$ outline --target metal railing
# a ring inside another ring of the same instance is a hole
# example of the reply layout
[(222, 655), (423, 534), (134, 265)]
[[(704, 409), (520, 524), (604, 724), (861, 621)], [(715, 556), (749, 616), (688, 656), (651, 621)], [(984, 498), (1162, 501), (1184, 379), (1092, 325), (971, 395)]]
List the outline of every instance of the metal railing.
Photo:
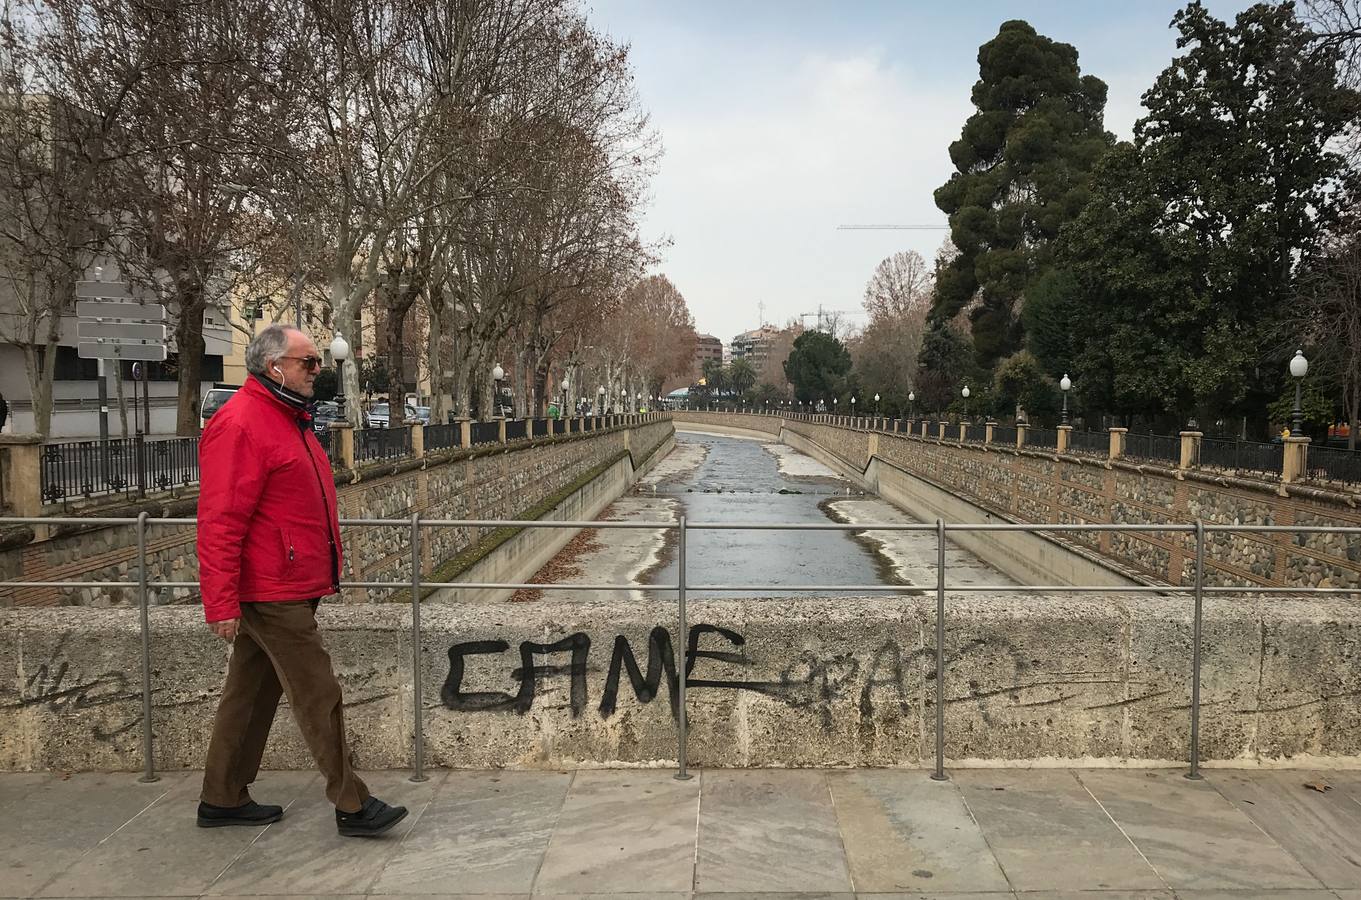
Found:
[(460, 426), (456, 424), (437, 424), (424, 427), (424, 441), (426, 450), (440, 450), (458, 447), (460, 443)]
[(1025, 445), (1051, 449), (1057, 449), (1057, 429), (1049, 429), (1033, 427), (1027, 427), (1025, 434)]
[(1310, 446), (1307, 451), (1306, 462), (1309, 480), (1346, 482), (1354, 484), (1361, 483), (1361, 451), (1356, 451), (1318, 446)]
[(132, 438), (44, 444), (40, 456), (41, 497), (45, 504), (115, 493), (142, 496), (149, 490), (166, 490), (198, 483), (198, 438), (194, 437), (148, 440), (139, 435)]
[(1260, 476), (1264, 475), (1280, 478), (1283, 468), (1284, 444), (1208, 438), (1200, 438), (1198, 456), (1194, 463), (1198, 468), (1213, 467), (1237, 472), (1244, 471)]
[(984, 424), (970, 424), (966, 426), (964, 437), (966, 441), (982, 443), (986, 441), (987, 437), (987, 426)]
[(508, 420), (505, 423), (505, 436), (507, 441), (526, 439), (527, 435), (526, 421), (522, 419)]
[(993, 442), (996, 444), (1001, 444), (1009, 446), (1015, 446), (1017, 438), (1017, 428), (1014, 426), (1005, 426), (999, 425), (994, 427), (993, 432)]
[(1138, 433), (1126, 433), (1125, 456), (1137, 459), (1168, 462), (1176, 465), (1181, 461), (1181, 437)]
[(494, 443), (500, 443), (500, 427), (497, 421), (488, 421), (486, 422), (473, 422), (470, 426), (470, 444), (475, 445)]
[[(766, 593), (771, 592), (917, 594), (923, 585), (845, 584), (828, 585), (694, 584), (689, 581), (687, 557), (688, 534), (695, 531), (856, 531), (935, 532), (937, 543), (935, 597), (935, 768), (931, 778), (946, 781), (944, 758), (946, 677), (944, 653), (948, 594), (969, 592), (1187, 594), (1192, 595), (1191, 702), (1189, 708), (1188, 778), (1200, 779), (1200, 696), (1204, 618), (1203, 599), (1206, 594), (1272, 595), (1361, 594), (1361, 588), (1275, 587), (1256, 585), (1205, 585), (1206, 534), (1361, 534), (1361, 527), (1323, 526), (1207, 525), (1202, 521), (1172, 524), (1021, 524), (981, 523), (821, 523), (800, 524), (711, 522), (659, 521), (425, 520), (415, 513), (408, 519), (342, 519), (341, 526), (409, 528), (412, 569), (410, 581), (342, 581), (340, 588), (411, 589), (412, 635), (413, 740), (412, 781), (425, 781), (422, 637), (420, 613), (423, 588), (561, 591), (643, 590), (676, 594), (676, 615), (682, 641), (689, 634), (687, 602), (689, 591)], [(677, 532), (677, 582), (658, 584), (587, 584), (425, 581), (421, 573), (420, 531), (426, 528), (501, 528), (642, 529)], [(1183, 534), (1192, 536), (1194, 545), (1191, 585), (1137, 585), (1117, 586), (948, 584), (946, 580), (947, 534), (953, 532), (1020, 532), (1040, 534), (1076, 534), (1091, 532)], [(156, 781), (153, 753), (150, 593), (161, 589), (198, 588), (198, 581), (149, 581), (147, 559), (147, 528), (197, 525), (194, 519), (151, 518), (144, 512), (135, 518), (18, 518), (10, 521), (26, 524), (135, 527), (137, 536), (137, 581), (0, 581), (0, 587), (136, 588), (140, 613), (144, 772), (141, 781)], [(677, 779), (688, 779), (686, 682), (689, 658), (677, 667)]]
[(1077, 430), (1069, 431), (1068, 451), (1078, 453), (1108, 455), (1110, 442), (1109, 432), (1097, 432)]
[(354, 451), (356, 461), (370, 461), (393, 460), (412, 456), (411, 427), (361, 429), (354, 432)]

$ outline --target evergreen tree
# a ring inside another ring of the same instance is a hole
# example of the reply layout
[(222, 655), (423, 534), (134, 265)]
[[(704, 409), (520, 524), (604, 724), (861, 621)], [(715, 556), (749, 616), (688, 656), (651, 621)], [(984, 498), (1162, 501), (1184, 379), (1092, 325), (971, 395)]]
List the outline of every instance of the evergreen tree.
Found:
[(850, 354), (844, 345), (830, 334), (818, 331), (806, 331), (795, 340), (789, 357), (784, 364), (785, 375), (793, 387), (796, 399), (808, 404), (839, 396), (847, 390), (847, 378), (852, 366)]
[(1015, 309), (1027, 288), (1051, 266), (1052, 244), (1061, 228), (1086, 205), (1089, 174), (1112, 140), (1102, 127), (1107, 85), (1095, 77), (1080, 75), (1077, 49), (1038, 34), (1027, 22), (1016, 20), (1003, 23), (997, 36), (979, 49), (980, 78), (971, 92), (976, 112), (964, 125), (960, 139), (950, 145), (950, 155), (957, 171), (934, 193), (937, 206), (950, 216), (951, 236), (960, 253), (937, 273), (938, 284), (931, 315), (933, 330), (940, 330), (978, 294), (982, 302), (970, 311), (974, 349), (981, 364), (989, 368), (1021, 346), (1022, 328)]

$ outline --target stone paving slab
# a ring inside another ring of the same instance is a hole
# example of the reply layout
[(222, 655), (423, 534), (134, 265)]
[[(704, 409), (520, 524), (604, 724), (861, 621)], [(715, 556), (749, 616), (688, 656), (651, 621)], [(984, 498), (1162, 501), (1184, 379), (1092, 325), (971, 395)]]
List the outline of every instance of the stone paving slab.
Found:
[[(941, 784), (921, 770), (705, 770), (684, 783), (659, 770), (437, 771), (419, 785), (397, 771), (365, 775), (377, 795), (411, 808), (408, 819), (382, 839), (340, 839), (319, 778), (311, 772), (264, 772), (252, 792), (259, 801), (286, 803), (284, 820), (263, 828), (198, 829), (192, 824), (200, 774), (171, 772), (154, 784), (140, 784), (132, 773), (61, 776), (0, 775), (0, 897), (251, 900), (378, 897), (395, 900), (1165, 900), (1361, 900), (1361, 779), (1354, 773), (1213, 770), (1196, 783), (1171, 770), (956, 770)], [(1306, 782), (1333, 785), (1323, 793), (1306, 788)]]

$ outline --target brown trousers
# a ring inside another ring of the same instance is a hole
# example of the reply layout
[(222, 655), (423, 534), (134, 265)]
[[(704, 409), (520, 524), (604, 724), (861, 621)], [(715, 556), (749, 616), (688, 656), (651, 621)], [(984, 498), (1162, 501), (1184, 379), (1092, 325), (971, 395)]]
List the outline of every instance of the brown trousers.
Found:
[(256, 778), (281, 693), (286, 694), (295, 720), (325, 780), (327, 797), (340, 811), (357, 812), (370, 795), (366, 786), (353, 770), (344, 728), (341, 690), (318, 630), (315, 616), (318, 600), (242, 602), (240, 626), (233, 646), (207, 756), (201, 800), (215, 806), (232, 807), (250, 801), (248, 787)]

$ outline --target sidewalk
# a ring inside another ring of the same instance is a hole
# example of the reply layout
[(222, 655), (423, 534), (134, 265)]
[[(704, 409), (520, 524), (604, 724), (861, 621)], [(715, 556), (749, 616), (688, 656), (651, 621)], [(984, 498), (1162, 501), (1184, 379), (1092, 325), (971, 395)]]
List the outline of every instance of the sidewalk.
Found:
[[(1188, 782), (1178, 770), (972, 770), (951, 771), (952, 781), (936, 783), (921, 770), (707, 770), (682, 783), (670, 771), (624, 770), (560, 772), (435, 771), (426, 783), (412, 784), (401, 771), (367, 775), (376, 795), (411, 808), (409, 819), (381, 839), (340, 838), (315, 773), (267, 772), (255, 786), (256, 800), (288, 804), (283, 821), (263, 829), (193, 827), (199, 773), (174, 773), (146, 786), (134, 774), (0, 775), (0, 897), (312, 897), (607, 898), (625, 894), (661, 899), (930, 898), (1093, 900), (1361, 899), (1361, 773), (1210, 771), (1203, 782)], [(1304, 787), (1306, 781), (1331, 784), (1326, 794)]]

